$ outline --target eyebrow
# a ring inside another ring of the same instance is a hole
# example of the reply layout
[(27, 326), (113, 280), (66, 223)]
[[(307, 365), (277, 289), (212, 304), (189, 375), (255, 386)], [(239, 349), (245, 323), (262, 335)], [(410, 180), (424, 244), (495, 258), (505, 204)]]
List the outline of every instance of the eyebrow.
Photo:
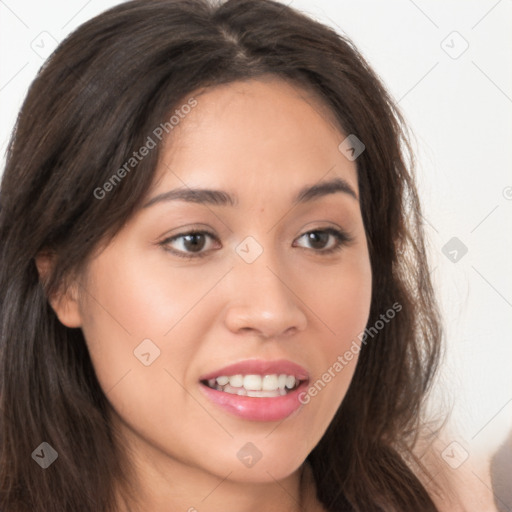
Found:
[[(236, 206), (238, 201), (235, 197), (224, 191), (218, 190), (195, 188), (187, 188), (174, 189), (157, 195), (149, 200), (143, 207), (146, 208), (158, 203), (163, 202), (178, 200), (200, 204), (204, 204), (220, 206)], [(340, 178), (336, 178), (328, 181), (323, 181), (314, 185), (305, 187), (298, 192), (293, 200), (293, 204), (305, 203), (322, 197), (336, 193), (343, 193), (352, 197), (358, 201), (358, 197), (356, 193), (346, 180)]]

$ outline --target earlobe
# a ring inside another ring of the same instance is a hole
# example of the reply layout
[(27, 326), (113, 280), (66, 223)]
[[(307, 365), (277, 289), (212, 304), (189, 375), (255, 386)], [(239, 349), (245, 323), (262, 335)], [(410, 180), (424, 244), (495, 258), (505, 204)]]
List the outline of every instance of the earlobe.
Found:
[[(48, 295), (48, 301), (61, 323), (67, 327), (72, 328), (76, 328), (81, 327), (82, 321), (80, 313), (79, 302), (78, 283), (74, 281), (61, 287), (56, 291)], [(43, 286), (47, 279), (51, 270), (55, 255), (54, 253), (45, 252), (37, 255), (35, 261), (39, 276), (39, 280)]]
[(62, 324), (70, 328), (77, 328), (82, 326), (82, 322), (77, 297), (77, 293), (75, 293), (75, 285), (72, 285), (73, 289), (69, 288), (63, 293), (58, 293), (54, 294), (48, 298), (50, 304)]

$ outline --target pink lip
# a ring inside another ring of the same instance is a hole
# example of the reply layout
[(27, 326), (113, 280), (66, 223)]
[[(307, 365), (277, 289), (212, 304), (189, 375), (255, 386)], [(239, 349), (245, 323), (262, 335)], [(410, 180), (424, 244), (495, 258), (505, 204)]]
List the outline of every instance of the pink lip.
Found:
[(309, 374), (303, 367), (286, 360), (269, 361), (259, 360), (248, 360), (231, 365), (205, 375), (199, 379), (203, 381), (221, 376), (230, 376), (240, 374), (245, 375), (252, 374), (256, 375), (279, 374), (293, 375), (302, 381), (298, 388), (282, 396), (267, 398), (240, 396), (216, 390), (203, 384), (199, 386), (208, 399), (228, 412), (246, 420), (267, 422), (283, 420), (302, 406), (298, 396), (308, 387)]

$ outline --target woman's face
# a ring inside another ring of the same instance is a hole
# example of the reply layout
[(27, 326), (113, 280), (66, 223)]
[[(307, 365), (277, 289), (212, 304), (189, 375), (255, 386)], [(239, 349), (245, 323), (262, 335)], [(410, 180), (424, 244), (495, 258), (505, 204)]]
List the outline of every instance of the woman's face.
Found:
[[(356, 164), (337, 148), (346, 136), (333, 126), (324, 107), (307, 92), (274, 78), (232, 83), (192, 95), (198, 103), (174, 127), (162, 151), (156, 179), (143, 206), (106, 247), (93, 258), (81, 278), (78, 301), (66, 305), (59, 315), (62, 322), (81, 326), (100, 383), (115, 412), (115, 419), (134, 455), (158, 468), (187, 468), (242, 482), (265, 482), (282, 479), (296, 470), (322, 437), (346, 393), (358, 359), (343, 357), (366, 325), (369, 314), (372, 278), (366, 238), (359, 204)], [(316, 394), (306, 392), (320, 378)]]

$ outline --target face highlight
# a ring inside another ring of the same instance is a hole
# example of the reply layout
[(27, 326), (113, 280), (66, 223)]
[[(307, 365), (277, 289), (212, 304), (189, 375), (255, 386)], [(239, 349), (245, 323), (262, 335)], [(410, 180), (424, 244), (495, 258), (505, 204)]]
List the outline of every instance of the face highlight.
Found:
[(162, 150), (157, 177), (141, 209), (126, 224), (110, 243), (91, 260), (82, 278), (77, 312), (100, 384), (115, 412), (115, 419), (140, 463), (152, 467), (155, 474), (183, 471), (206, 474), (238, 482), (267, 482), (284, 479), (296, 471), (323, 435), (345, 395), (357, 363), (356, 357), (304, 406), (297, 398), (299, 388), (315, 382), (351, 345), (368, 321), (372, 280), (367, 244), (358, 197), (356, 163), (347, 159), (337, 148), (345, 136), (330, 121), (323, 106), (310, 93), (276, 79), (230, 83), (196, 94), (197, 106), (182, 120)]

